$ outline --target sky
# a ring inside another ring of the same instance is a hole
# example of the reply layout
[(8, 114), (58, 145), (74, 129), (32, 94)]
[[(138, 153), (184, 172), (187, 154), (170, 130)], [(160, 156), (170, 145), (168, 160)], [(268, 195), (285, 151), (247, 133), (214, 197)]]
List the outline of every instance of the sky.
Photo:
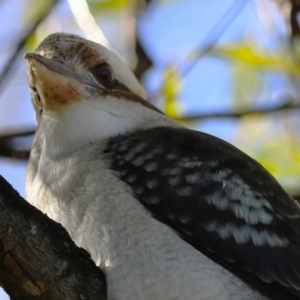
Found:
[[(262, 30), (262, 22), (253, 1), (223, 0), (216, 1), (206, 0), (175, 0), (173, 1), (152, 1), (145, 13), (139, 15), (137, 22), (138, 32), (143, 43), (154, 63), (154, 67), (144, 75), (143, 82), (151, 97), (161, 86), (162, 74), (167, 64), (174, 63), (182, 73), (192, 62), (187, 59), (192, 51), (204, 47), (217, 40), (223, 43), (233, 42), (250, 37), (254, 37), (263, 44), (267, 43), (269, 47), (275, 47), (280, 35), (284, 33), (282, 22), (276, 13), (271, 14), (276, 19), (277, 35), (269, 35), (268, 28)], [(232, 93), (232, 71), (228, 62), (218, 57), (206, 56), (200, 59), (188, 74), (182, 77), (180, 97), (183, 109), (186, 113), (222, 111), (229, 111), (232, 107), (231, 97)], [(19, 56), (0, 96), (0, 134), (9, 130), (14, 130), (34, 128), (36, 124), (26, 80), (26, 65), (24, 60)], [(26, 26), (32, 17), (29, 13), (25, 18), (24, 13), (33, 0), (2, 0), (0, 4), (0, 34), (1, 40), (6, 42), (0, 44), (0, 67), (2, 67)], [(52, 32), (61, 31), (76, 33), (84, 36), (83, 32), (77, 25), (66, 0), (61, 0), (49, 18), (39, 27), (37, 36), (41, 38)], [(25, 183), (26, 163), (14, 160), (0, 158), (0, 174), (10, 182), (22, 196), (25, 196)], [(235, 132), (238, 120), (218, 120), (214, 119), (190, 124), (198, 129), (230, 141)], [(124, 20), (119, 21), (119, 14), (112, 14), (111, 18), (107, 16), (102, 16), (98, 23), (105, 34), (117, 49), (121, 49), (126, 46), (122, 35), (124, 31)], [(276, 76), (266, 74), (266, 83), (267, 87), (278, 93), (287, 88), (285, 80), (280, 75)], [(219, 22), (227, 19), (223, 17), (230, 6), (240, 11), (235, 17), (231, 17), (225, 25)], [(8, 299), (4, 293), (0, 292), (0, 300)], [(263, 0), (267, 5), (269, 1)], [(30, 144), (31, 140), (25, 141)], [(161, 105), (161, 101), (156, 104)], [(226, 30), (222, 31), (225, 26)]]

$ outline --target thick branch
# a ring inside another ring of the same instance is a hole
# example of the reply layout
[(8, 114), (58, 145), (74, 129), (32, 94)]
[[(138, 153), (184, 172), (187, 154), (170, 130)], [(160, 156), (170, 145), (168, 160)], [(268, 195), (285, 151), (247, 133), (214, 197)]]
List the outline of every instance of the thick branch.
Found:
[(106, 298), (105, 283), (105, 278), (102, 272), (95, 265), (91, 260), (87, 252), (82, 249), (77, 248), (66, 232), (64, 228), (47, 217), (20, 197), (18, 193), (0, 176), (0, 283), (13, 300), (56, 299), (97, 299), (101, 300)]

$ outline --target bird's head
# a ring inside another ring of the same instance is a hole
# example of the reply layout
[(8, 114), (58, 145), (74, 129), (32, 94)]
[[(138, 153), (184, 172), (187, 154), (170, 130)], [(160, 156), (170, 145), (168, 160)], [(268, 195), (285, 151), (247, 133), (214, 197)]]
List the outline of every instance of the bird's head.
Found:
[(129, 69), (116, 54), (110, 51), (103, 46), (75, 35), (62, 33), (56, 33), (47, 37), (40, 45), (34, 53), (28, 53), (24, 56), (28, 61), (28, 80), (32, 96), (33, 103), (37, 113), (40, 129), (45, 131), (45, 136), (52, 136), (51, 144), (60, 147), (64, 141), (78, 145), (100, 139), (107, 138), (135, 130), (139, 127), (159, 126), (165, 116), (156, 108), (145, 100), (146, 92)]

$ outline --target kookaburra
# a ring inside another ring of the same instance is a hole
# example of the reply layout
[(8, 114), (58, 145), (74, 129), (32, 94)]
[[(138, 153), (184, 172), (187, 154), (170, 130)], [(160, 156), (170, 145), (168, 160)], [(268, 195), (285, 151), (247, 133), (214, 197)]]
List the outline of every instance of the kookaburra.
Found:
[(63, 225), (77, 245), (87, 250), (95, 262), (105, 272), (109, 300), (242, 300), (275, 299), (300, 299), (300, 208), (270, 174), (258, 163), (228, 143), (210, 135), (188, 129), (170, 118), (146, 101), (146, 93), (134, 76), (117, 55), (100, 45), (72, 34), (56, 33), (46, 38), (34, 53), (27, 53), (29, 82), (33, 103), (37, 113), (38, 125), (30, 158), (27, 176), (27, 199), (51, 218)]

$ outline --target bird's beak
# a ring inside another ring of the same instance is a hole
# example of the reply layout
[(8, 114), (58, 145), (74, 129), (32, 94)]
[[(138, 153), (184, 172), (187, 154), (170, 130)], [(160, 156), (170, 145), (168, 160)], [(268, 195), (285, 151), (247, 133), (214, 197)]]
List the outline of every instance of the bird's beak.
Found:
[(87, 93), (86, 86), (94, 85), (90, 82), (88, 82), (85, 78), (66, 68), (66, 67), (59, 63), (35, 53), (25, 53), (24, 58), (28, 60), (28, 67), (27, 71), (28, 75), (28, 81), (35, 98), (36, 105), (45, 107), (47, 109), (55, 109), (69, 103), (82, 100), (87, 98)]

